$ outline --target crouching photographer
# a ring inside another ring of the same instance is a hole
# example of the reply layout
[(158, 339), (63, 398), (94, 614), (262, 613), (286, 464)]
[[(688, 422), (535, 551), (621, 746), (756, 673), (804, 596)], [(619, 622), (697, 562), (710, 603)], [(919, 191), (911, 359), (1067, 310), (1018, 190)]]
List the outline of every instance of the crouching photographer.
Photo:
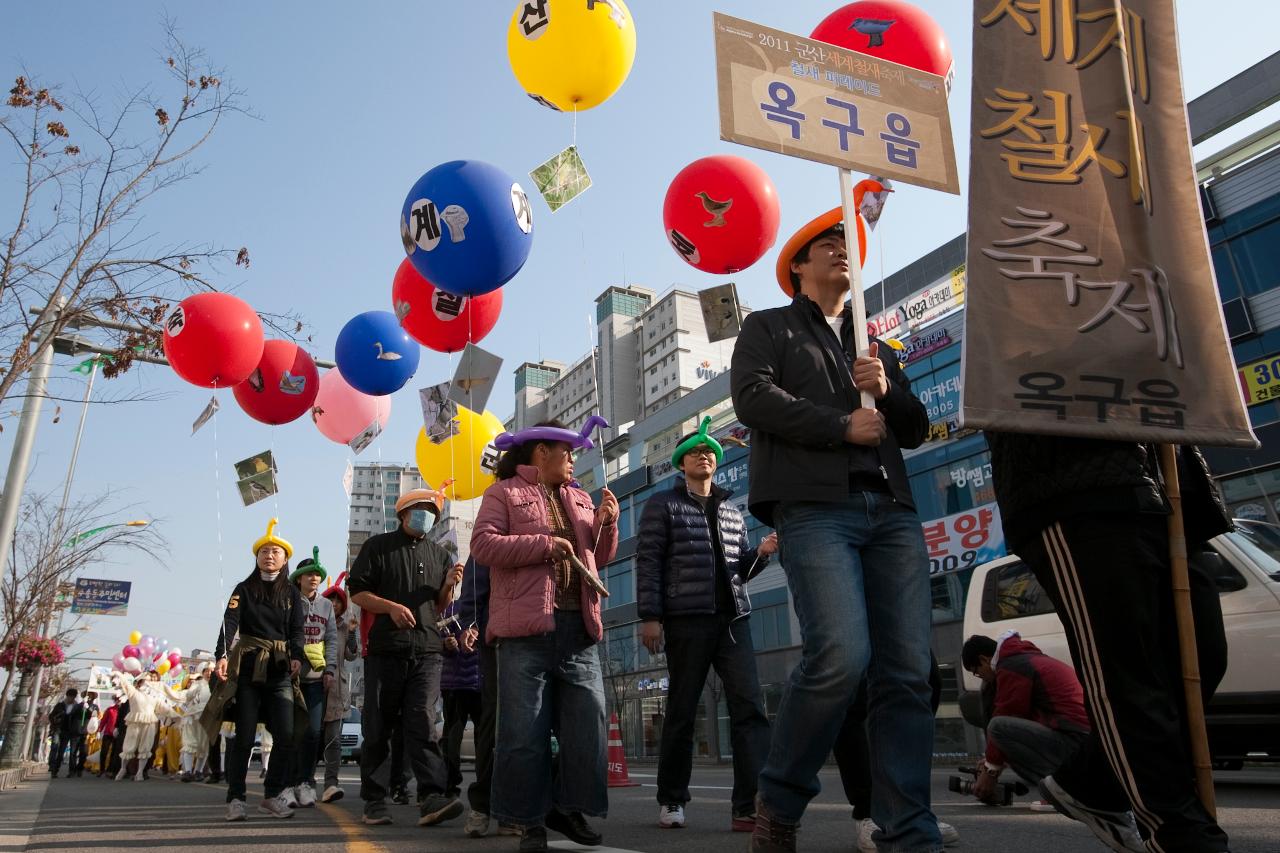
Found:
[(997, 789), (1001, 774), (1007, 766), (1033, 787), (1064, 764), (1089, 737), (1090, 723), (1084, 707), (1082, 687), (1072, 667), (1042, 653), (1035, 645), (1022, 639), (1016, 632), (1008, 632), (997, 641), (982, 635), (973, 635), (964, 644), (961, 657), (964, 669), (983, 680), (984, 708), (990, 707), (985, 755), (976, 768), (972, 792), (978, 800), (998, 805)]

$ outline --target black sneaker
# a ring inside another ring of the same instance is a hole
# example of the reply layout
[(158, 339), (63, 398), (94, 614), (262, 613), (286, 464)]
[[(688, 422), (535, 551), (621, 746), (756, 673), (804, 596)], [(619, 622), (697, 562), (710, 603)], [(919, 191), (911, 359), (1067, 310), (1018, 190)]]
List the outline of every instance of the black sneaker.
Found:
[(602, 834), (592, 829), (581, 812), (565, 813), (553, 808), (546, 816), (545, 821), (546, 828), (564, 835), (571, 840), (579, 844), (587, 846), (599, 846), (603, 840)]
[(409, 798), (407, 788), (394, 788), (391, 793), (391, 798), (393, 804), (400, 805), (409, 805)]
[(420, 818), (418, 822), (418, 826), (431, 826), (460, 816), (465, 810), (461, 800), (442, 794), (430, 794), (419, 801)]
[(518, 849), (521, 853), (545, 853), (548, 849), (546, 829), (542, 826), (525, 827)]
[(392, 823), (392, 819), (383, 800), (366, 802), (362, 819), (364, 824), (369, 825), (386, 825)]
[(1103, 844), (1118, 853), (1141, 853), (1146, 850), (1138, 831), (1133, 813), (1129, 811), (1120, 812), (1104, 810), (1088, 806), (1075, 798), (1050, 776), (1046, 776), (1038, 783), (1041, 796), (1050, 803), (1062, 814), (1085, 824)]

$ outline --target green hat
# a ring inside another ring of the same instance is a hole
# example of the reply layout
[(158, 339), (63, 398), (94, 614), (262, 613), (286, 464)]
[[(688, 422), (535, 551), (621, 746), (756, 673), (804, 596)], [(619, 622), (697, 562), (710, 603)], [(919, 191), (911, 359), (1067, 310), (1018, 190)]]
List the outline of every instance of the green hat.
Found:
[(689, 437), (678, 445), (673, 453), (672, 463), (675, 468), (679, 469), (683, 457), (697, 446), (704, 444), (711, 448), (715, 456), (717, 465), (721, 464), (723, 460), (723, 449), (719, 442), (708, 434), (709, 428), (712, 420), (712, 416), (705, 416), (697, 432)]
[(309, 573), (315, 573), (319, 574), (322, 581), (327, 577), (327, 571), (321, 564), (319, 560), (319, 551), (318, 546), (313, 546), (312, 557), (304, 559), (298, 563), (296, 568), (289, 578), (290, 582), (295, 582), (303, 575)]

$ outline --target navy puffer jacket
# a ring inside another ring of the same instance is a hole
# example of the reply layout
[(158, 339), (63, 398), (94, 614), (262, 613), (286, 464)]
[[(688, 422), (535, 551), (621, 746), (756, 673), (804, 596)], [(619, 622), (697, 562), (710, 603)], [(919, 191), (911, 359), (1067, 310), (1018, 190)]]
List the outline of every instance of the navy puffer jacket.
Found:
[[(705, 510), (689, 493), (683, 479), (677, 478), (675, 487), (669, 491), (657, 493), (647, 501), (640, 523), (636, 555), (638, 616), (643, 620), (662, 620), (668, 616), (712, 615), (717, 612), (717, 596), (723, 594), (716, 581), (717, 563), (714, 552), (714, 541)], [(732, 591), (734, 614), (740, 617), (750, 613), (750, 603), (744, 586), (757, 558), (757, 548), (748, 547), (744, 521), (740, 512), (726, 501), (733, 493), (713, 484), (711, 500), (716, 512), (728, 584)], [(753, 569), (757, 571), (769, 562), (766, 556)]]

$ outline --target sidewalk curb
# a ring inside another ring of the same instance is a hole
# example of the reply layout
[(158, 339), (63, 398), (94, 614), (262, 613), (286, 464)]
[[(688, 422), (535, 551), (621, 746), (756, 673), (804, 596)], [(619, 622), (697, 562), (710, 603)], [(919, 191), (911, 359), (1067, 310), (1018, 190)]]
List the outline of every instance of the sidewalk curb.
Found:
[(28, 763), (20, 767), (0, 772), (0, 847), (12, 851), (21, 851), (26, 849), (39, 818), (49, 786), (49, 779), (46, 768), (39, 764)]

